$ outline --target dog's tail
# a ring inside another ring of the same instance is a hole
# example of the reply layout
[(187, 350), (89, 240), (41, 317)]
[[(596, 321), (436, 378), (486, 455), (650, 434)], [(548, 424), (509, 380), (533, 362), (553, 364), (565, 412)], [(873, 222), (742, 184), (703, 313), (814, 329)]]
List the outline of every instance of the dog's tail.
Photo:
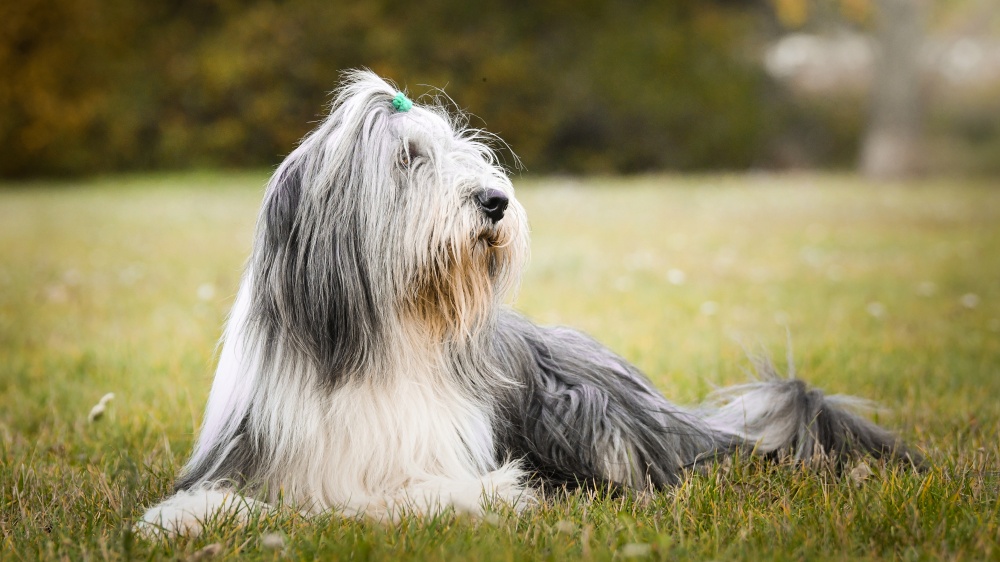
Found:
[(858, 414), (859, 410), (872, 409), (870, 402), (852, 397), (833, 395), (829, 396), (798, 379), (779, 375), (769, 359), (755, 360), (758, 381), (742, 385), (720, 389), (710, 399), (717, 406), (701, 410), (700, 415), (713, 430), (747, 443), (758, 454), (774, 454), (805, 462), (817, 459), (842, 459), (849, 456), (863, 454), (878, 458), (902, 460), (919, 468), (923, 463), (923, 456), (906, 446), (902, 439)]

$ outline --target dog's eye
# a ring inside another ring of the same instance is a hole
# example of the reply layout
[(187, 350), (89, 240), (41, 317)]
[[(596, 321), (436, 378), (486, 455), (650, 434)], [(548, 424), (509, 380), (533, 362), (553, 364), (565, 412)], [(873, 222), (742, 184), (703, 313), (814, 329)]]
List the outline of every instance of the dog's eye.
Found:
[(399, 163), (401, 167), (406, 168), (410, 167), (413, 163), (420, 155), (414, 143), (410, 142), (404, 142), (400, 150), (399, 157)]

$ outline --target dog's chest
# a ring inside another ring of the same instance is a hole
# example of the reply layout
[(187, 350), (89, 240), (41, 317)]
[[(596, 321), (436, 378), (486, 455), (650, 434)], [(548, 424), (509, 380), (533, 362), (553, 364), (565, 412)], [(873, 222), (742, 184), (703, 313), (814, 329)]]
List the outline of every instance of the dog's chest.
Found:
[(464, 394), (457, 386), (419, 372), (390, 377), (393, 382), (348, 384), (335, 391), (330, 398), (325, 427), (326, 473), (337, 480), (347, 480), (371, 493), (406, 485), (414, 480), (441, 477), (457, 478), (474, 477), (493, 469), (495, 465), (491, 413), (472, 397)]

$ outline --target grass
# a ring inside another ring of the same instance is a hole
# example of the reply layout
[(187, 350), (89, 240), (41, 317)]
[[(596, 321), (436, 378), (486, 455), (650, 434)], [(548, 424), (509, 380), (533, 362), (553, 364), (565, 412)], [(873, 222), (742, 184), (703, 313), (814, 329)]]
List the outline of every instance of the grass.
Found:
[[(288, 513), (269, 514), (242, 528), (221, 522), (201, 537), (149, 544), (128, 531), (143, 509), (168, 493), (172, 478), (189, 453), (212, 377), (214, 348), (249, 246), (264, 175), (250, 174), (123, 177), (72, 184), (4, 184), (0, 195), (0, 559), (132, 559), (277, 558), (442, 560), (613, 559), (1000, 559), (1000, 399), (1000, 191), (964, 182), (932, 182), (911, 186), (873, 186), (848, 176), (706, 177), (519, 181), (519, 194), (531, 217), (534, 254), (515, 305), (542, 323), (566, 323), (585, 329), (642, 367), (668, 396), (685, 404), (702, 399), (712, 386), (745, 381), (744, 345), (784, 357), (789, 333), (800, 376), (828, 391), (877, 399), (885, 408), (877, 417), (926, 453), (933, 468), (923, 474), (870, 462), (872, 476), (860, 481), (828, 471), (746, 462), (722, 465), (692, 476), (680, 487), (649, 496), (619, 497), (587, 493), (554, 499), (519, 518), (503, 511), (479, 521), (451, 514), (389, 526), (331, 516), (310, 520)], [(106, 392), (116, 393), (103, 418), (89, 424), (88, 412)]]

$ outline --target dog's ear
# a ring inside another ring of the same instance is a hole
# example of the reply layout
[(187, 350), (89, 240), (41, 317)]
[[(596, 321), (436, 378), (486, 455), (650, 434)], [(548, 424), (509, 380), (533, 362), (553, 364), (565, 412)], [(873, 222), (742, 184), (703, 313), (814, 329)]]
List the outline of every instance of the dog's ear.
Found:
[[(349, 174), (327, 179), (333, 187), (310, 190), (311, 176), (299, 161), (291, 160), (282, 164), (270, 183), (261, 213), (252, 267), (254, 274), (254, 309), (258, 327), (264, 330), (271, 349), (263, 352), (276, 354), (279, 344), (289, 343), (312, 362), (325, 382), (337, 384), (348, 374), (358, 371), (372, 357), (381, 324), (375, 302), (375, 290), (366, 263), (359, 208), (346, 194), (358, 192)], [(283, 347), (282, 353), (293, 351)]]
[(264, 230), (269, 245), (275, 246), (287, 244), (293, 230), (298, 214), (298, 210), (302, 192), (303, 171), (302, 166), (298, 161), (290, 159), (281, 165), (269, 187), (264, 206), (262, 218)]

